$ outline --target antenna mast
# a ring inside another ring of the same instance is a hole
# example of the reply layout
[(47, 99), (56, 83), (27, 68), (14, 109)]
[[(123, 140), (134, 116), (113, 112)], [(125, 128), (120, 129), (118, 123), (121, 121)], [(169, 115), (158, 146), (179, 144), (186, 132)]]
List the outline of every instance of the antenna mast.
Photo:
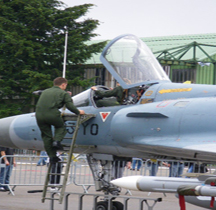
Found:
[(65, 47), (64, 56), (63, 71), (62, 77), (65, 78), (66, 70), (66, 65), (67, 53), (67, 49), (68, 35), (68, 31), (66, 31), (65, 34)]

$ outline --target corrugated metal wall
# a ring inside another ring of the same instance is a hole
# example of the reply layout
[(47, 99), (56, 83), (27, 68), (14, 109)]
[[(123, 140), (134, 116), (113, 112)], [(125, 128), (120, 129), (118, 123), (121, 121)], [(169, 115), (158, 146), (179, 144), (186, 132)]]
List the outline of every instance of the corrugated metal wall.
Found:
[(200, 65), (197, 65), (197, 82), (195, 83), (200, 84), (213, 84), (213, 70), (214, 68), (212, 63), (210, 66), (205, 66), (201, 67)]
[[(195, 83), (200, 84), (214, 84), (214, 80), (213, 82), (214, 76), (214, 66), (215, 65), (211, 64), (208, 66), (204, 65), (206, 66), (197, 65), (197, 82)], [(208, 63), (209, 61), (209, 59), (205, 59), (204, 61), (203, 59), (203, 63)], [(211, 57), (214, 59), (216, 59), (216, 55), (215, 55)]]
[(185, 65), (171, 65), (170, 68), (171, 69), (170, 72), (170, 79), (173, 83), (174, 82), (182, 83), (189, 80), (193, 83), (196, 83), (196, 72), (195, 72), (193, 67)]
[[(191, 69), (192, 72), (195, 69), (195, 74), (194, 72), (195, 77), (194, 81), (192, 81), (193, 83), (198, 84), (210, 84), (210, 85), (214, 84), (214, 64), (211, 63), (208, 67), (207, 65), (202, 66), (198, 64), (197, 64), (195, 68), (191, 67), (182, 65), (171, 65), (170, 68), (170, 76), (169, 76), (171, 81), (176, 82), (172, 80), (176, 76), (174, 75), (173, 75), (175, 70), (180, 70), (180, 69), (184, 70)], [(209, 59), (205, 59), (204, 61), (203, 59), (203, 63), (208, 63), (209, 61)], [(216, 60), (216, 55), (215, 55), (211, 57)], [(183, 80), (182, 82), (184, 82)]]

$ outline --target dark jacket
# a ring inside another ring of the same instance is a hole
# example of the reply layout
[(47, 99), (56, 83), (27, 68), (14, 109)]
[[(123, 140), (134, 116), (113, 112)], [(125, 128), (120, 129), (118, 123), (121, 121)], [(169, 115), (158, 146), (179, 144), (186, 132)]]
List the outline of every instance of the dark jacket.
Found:
[[(1, 151), (4, 151), (6, 155), (14, 155), (14, 151), (16, 150), (13, 149), (4, 147), (0, 147), (0, 159), (2, 156), (1, 155)], [(8, 160), (10, 164), (13, 164), (13, 157), (7, 157), (7, 161)], [(1, 161), (2, 159), (1, 163), (4, 163), (4, 159), (2, 157)]]
[(79, 111), (74, 105), (70, 96), (67, 92), (63, 90), (59, 87), (58, 86), (54, 86), (51, 88), (47, 89), (44, 91), (42, 93), (37, 103), (36, 108), (36, 112), (44, 112), (57, 111), (65, 105), (66, 105), (66, 108), (70, 110), (72, 112), (78, 115), (80, 113)]

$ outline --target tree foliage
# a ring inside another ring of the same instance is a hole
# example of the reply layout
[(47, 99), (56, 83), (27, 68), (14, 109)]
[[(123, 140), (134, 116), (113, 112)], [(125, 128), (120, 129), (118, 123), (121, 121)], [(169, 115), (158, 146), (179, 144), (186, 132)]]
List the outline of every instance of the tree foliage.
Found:
[[(29, 106), (32, 92), (39, 89), (44, 89), (51, 86), (54, 78), (62, 75), (65, 37), (65, 32), (68, 31), (67, 68), (67, 78), (72, 80), (77, 81), (76, 77), (82, 80), (83, 73), (79, 65), (83, 63), (95, 53), (101, 52), (106, 42), (89, 45), (85, 43), (98, 35), (93, 32), (99, 24), (99, 20), (88, 19), (80, 20), (80, 18), (85, 16), (89, 9), (95, 5), (87, 4), (67, 8), (62, 2), (55, 0), (0, 0), (0, 90), (0, 117), (7, 115), (17, 114), (22, 112), (24, 106)], [(6, 100), (16, 104), (14, 112), (11, 108), (2, 103)], [(17, 98), (21, 100), (14, 100)]]

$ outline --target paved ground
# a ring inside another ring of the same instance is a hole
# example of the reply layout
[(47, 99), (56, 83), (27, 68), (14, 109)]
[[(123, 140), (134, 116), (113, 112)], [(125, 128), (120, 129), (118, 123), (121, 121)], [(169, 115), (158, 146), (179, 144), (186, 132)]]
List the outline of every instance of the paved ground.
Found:
[[(45, 203), (41, 203), (41, 199), (42, 193), (27, 193), (28, 190), (39, 190), (43, 188), (37, 186), (33, 187), (19, 186), (15, 188), (15, 196), (10, 195), (5, 192), (0, 192), (0, 210), (46, 210), (50, 209), (50, 201), (45, 201)], [(152, 193), (149, 197), (153, 198), (162, 197), (163, 201), (157, 204), (153, 209), (156, 210), (177, 210), (181, 208), (179, 208), (178, 199), (172, 194), (167, 194), (165, 198), (163, 194), (157, 193)], [(69, 201), (69, 208), (67, 209), (74, 210), (78, 210), (78, 197), (70, 194)], [(92, 210), (93, 198), (89, 196), (85, 196), (83, 200), (83, 210)], [(83, 189), (72, 184), (66, 187), (66, 192), (83, 192)], [(137, 200), (130, 200), (129, 203), (129, 209), (134, 210), (139, 209), (139, 205)], [(133, 196), (144, 197), (148, 197), (148, 193), (145, 193), (132, 191)], [(186, 204), (186, 210), (199, 210), (203, 209), (190, 204)], [(60, 204), (56, 200), (54, 207), (55, 210), (59, 210), (64, 209), (64, 203)], [(93, 187), (89, 189), (89, 193), (95, 193), (94, 189)], [(127, 191), (123, 191), (124, 194)], [(147, 209), (146, 205), (144, 209)]]

